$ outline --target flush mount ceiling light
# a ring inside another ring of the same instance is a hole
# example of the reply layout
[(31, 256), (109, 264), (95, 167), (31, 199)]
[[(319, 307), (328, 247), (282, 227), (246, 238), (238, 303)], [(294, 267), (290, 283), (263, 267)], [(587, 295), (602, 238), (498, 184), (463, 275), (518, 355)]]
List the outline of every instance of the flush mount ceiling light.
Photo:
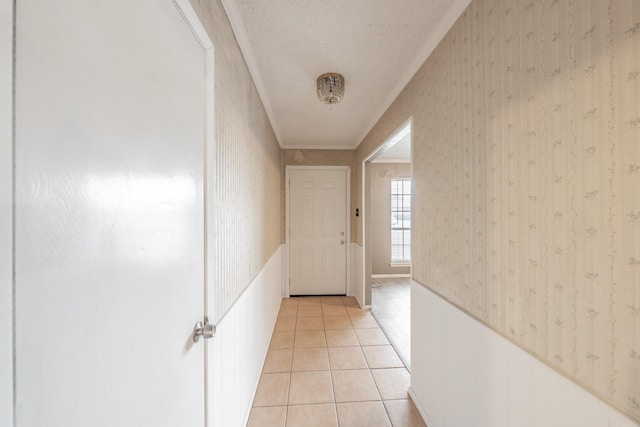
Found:
[(319, 76), (317, 80), (317, 93), (319, 100), (326, 104), (334, 104), (338, 103), (342, 100), (344, 93), (344, 77), (337, 73), (326, 73)]

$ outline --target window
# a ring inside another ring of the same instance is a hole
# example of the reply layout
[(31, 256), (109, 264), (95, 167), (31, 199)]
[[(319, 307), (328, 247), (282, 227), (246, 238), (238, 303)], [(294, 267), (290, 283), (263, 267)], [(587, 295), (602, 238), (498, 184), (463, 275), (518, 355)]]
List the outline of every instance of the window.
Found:
[(411, 236), (411, 180), (408, 178), (395, 178), (391, 180), (391, 262), (399, 263), (410, 262)]

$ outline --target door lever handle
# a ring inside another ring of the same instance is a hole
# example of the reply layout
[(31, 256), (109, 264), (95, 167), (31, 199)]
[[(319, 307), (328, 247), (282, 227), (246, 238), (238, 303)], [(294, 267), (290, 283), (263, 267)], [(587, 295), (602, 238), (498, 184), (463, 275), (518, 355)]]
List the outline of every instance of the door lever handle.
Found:
[(212, 324), (209, 324), (207, 317), (204, 318), (204, 325), (202, 321), (196, 322), (192, 334), (192, 338), (194, 342), (198, 342), (201, 336), (204, 339), (208, 339), (212, 338), (215, 334), (216, 330), (216, 326)]

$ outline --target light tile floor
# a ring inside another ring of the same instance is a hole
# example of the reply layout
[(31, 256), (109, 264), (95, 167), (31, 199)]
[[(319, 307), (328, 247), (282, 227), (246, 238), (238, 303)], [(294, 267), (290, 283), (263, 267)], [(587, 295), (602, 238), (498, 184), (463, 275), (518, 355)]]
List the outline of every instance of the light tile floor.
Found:
[(410, 284), (410, 278), (375, 278), (372, 282), (372, 313), (389, 339), (408, 369), (411, 370), (410, 361)]
[(373, 427), (382, 426), (405, 427), (422, 427), (426, 426), (407, 394), (410, 378), (409, 373), (369, 311), (360, 309), (353, 297), (298, 297), (283, 300), (247, 427)]

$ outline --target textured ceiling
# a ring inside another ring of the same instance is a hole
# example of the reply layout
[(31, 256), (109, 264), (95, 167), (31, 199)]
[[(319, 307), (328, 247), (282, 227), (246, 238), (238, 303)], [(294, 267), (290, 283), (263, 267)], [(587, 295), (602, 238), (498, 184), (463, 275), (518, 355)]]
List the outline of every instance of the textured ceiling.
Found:
[[(222, 0), (278, 139), (283, 148), (334, 148), (353, 149), (359, 144), (458, 17), (470, 0), (259, 0)], [(345, 76), (345, 96), (341, 103), (331, 106), (323, 104), (316, 98), (316, 77), (325, 72), (338, 72)]]

